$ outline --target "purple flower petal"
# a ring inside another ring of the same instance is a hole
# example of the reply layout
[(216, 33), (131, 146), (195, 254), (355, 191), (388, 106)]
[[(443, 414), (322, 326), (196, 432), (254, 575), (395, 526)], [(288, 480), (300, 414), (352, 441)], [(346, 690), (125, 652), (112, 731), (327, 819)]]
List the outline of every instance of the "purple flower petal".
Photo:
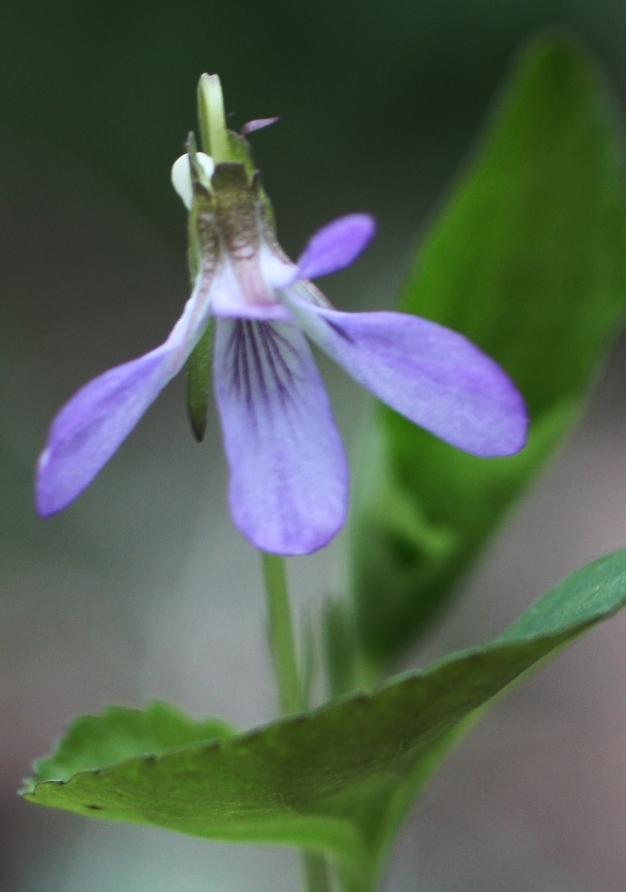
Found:
[(351, 264), (364, 249), (374, 235), (376, 225), (374, 219), (366, 214), (352, 214), (340, 218), (328, 224), (314, 234), (309, 241), (298, 261), (298, 278), (311, 279), (335, 272)]
[(527, 415), (522, 398), (503, 370), (463, 336), (428, 320), (393, 312), (345, 313), (315, 306), (294, 295), (293, 288), (289, 295), (291, 305), (306, 333), (361, 384), (394, 409), (447, 442), (465, 451), (484, 457), (511, 455), (519, 451), (526, 441)]
[(211, 291), (211, 312), (217, 316), (263, 320), (291, 319), (291, 313), (285, 306), (277, 301), (276, 296), (267, 277), (260, 253), (249, 257), (235, 260), (225, 257), (220, 262)]
[(327, 395), (305, 339), (295, 325), (282, 322), (273, 323), (218, 319), (216, 323), (214, 358), (214, 382), (230, 473), (229, 500), (233, 520), (242, 533), (259, 549), (286, 555), (309, 553), (325, 545), (345, 523), (348, 498), (348, 473), (345, 455), (333, 418)]
[(241, 133), (244, 137), (257, 130), (262, 129), (275, 123), (279, 120), (279, 116), (251, 120), (242, 126)]
[(208, 294), (210, 282), (199, 280), (179, 320), (165, 343), (148, 354), (107, 371), (80, 389), (61, 410), (52, 424), (46, 445), (39, 459), (35, 487), (35, 501), (39, 515), (47, 517), (65, 508), (85, 489), (117, 449), (164, 387), (183, 366), (206, 325), (208, 314)]

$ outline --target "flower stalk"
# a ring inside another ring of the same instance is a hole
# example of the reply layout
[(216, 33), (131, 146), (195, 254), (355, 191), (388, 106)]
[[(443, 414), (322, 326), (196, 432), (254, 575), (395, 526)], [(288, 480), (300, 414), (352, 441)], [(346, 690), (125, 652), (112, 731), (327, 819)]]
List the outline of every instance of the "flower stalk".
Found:
[(283, 715), (290, 715), (298, 712), (303, 708), (302, 695), (294, 637), (290, 604), (284, 562), (284, 558), (277, 555), (261, 551), (268, 614), (270, 647), (278, 691), (280, 708)]
[[(290, 715), (301, 711), (305, 705), (297, 658), (284, 558), (280, 556), (261, 551), (261, 555), (268, 613), (270, 647), (282, 715)], [(325, 857), (319, 853), (303, 851), (302, 856), (303, 875), (308, 892), (330, 892), (331, 888), (327, 862)]]

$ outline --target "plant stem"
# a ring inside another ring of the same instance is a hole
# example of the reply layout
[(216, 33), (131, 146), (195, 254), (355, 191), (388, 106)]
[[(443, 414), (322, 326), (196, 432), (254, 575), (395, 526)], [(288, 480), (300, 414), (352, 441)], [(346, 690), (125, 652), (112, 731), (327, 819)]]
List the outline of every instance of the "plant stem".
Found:
[[(289, 715), (300, 711), (305, 706), (298, 667), (284, 560), (282, 557), (265, 552), (261, 552), (269, 622), (269, 636), (281, 710), (283, 715)], [(331, 888), (329, 878), (327, 862), (323, 855), (304, 851), (302, 855), (303, 861), (303, 871), (307, 892), (330, 892)]]
[(282, 715), (288, 715), (297, 712), (303, 707), (298, 668), (284, 562), (282, 557), (261, 551), (268, 611), (270, 643)]
[(306, 882), (307, 889), (311, 892), (331, 892), (331, 887), (327, 862), (325, 857), (319, 853), (307, 852), (303, 852), (303, 870)]

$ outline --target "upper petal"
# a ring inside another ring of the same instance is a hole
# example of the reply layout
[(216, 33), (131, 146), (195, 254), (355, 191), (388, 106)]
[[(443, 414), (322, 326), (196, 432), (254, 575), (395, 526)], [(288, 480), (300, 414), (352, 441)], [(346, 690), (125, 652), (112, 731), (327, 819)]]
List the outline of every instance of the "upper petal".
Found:
[(527, 414), (523, 400), (511, 381), (502, 369), (463, 336), (433, 322), (413, 316), (392, 312), (348, 313), (331, 310), (308, 303), (291, 291), (288, 300), (307, 334), (361, 384), (394, 409), (449, 443), (468, 452), (484, 457), (506, 456), (518, 452), (526, 442)]
[(345, 523), (348, 498), (348, 470), (344, 452), (333, 418), (327, 395), (306, 342), (296, 326), (291, 323), (217, 319), (214, 356), (214, 385), (230, 472), (229, 499), (233, 520), (242, 533), (259, 549), (286, 555), (309, 553), (326, 544)]
[(351, 264), (367, 245), (375, 233), (376, 225), (374, 219), (369, 215), (360, 213), (347, 215), (331, 222), (319, 230), (311, 237), (297, 263), (297, 278), (312, 279), (338, 271)]
[(39, 514), (45, 517), (62, 510), (85, 489), (116, 450), (160, 392), (184, 364), (207, 323), (209, 283), (199, 278), (193, 293), (186, 305), (181, 317), (164, 344), (143, 356), (114, 368), (97, 377), (79, 390), (59, 412), (50, 429), (47, 442), (38, 462), (35, 490), (35, 502)]
[(245, 258), (230, 259), (227, 255), (221, 258), (211, 290), (211, 312), (216, 316), (265, 320), (291, 319), (291, 311), (277, 300), (273, 284), (268, 278), (264, 267), (261, 262), (261, 252)]

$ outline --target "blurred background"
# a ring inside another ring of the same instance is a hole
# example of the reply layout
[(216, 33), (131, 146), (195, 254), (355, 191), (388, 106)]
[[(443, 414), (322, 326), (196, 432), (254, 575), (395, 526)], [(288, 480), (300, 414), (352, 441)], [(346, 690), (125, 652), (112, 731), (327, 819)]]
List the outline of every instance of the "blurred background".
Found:
[[(275, 715), (273, 687), (265, 651), (264, 611), (256, 555), (231, 526), (226, 509), (226, 475), (215, 414), (201, 448), (187, 429), (183, 380), (174, 381), (91, 488), (66, 512), (44, 524), (31, 511), (31, 472), (53, 414), (78, 386), (103, 369), (145, 352), (166, 337), (187, 295), (184, 209), (169, 185), (169, 171), (195, 121), (195, 86), (201, 71), (220, 73), (235, 130), (252, 118), (281, 114), (280, 123), (251, 137), (286, 250), (295, 255), (318, 225), (344, 213), (365, 209), (377, 215), (380, 235), (355, 267), (323, 283), (332, 301), (344, 308), (391, 305), (415, 240), (463, 163), (513, 53), (537, 28), (559, 23), (580, 36), (604, 68), (619, 102), (626, 98), (626, 6), (618, 0), (508, 0), (367, 0), (267, 1), (235, 0), (5, 0), (0, 13), (0, 319), (0, 889), (7, 892), (235, 892), (297, 888), (297, 860), (288, 851), (206, 843), (157, 831), (93, 823), (23, 803), (14, 794), (32, 759), (47, 752), (72, 716), (117, 701), (139, 706), (152, 696), (172, 699), (195, 715), (218, 714), (245, 728)], [(626, 887), (626, 616), (594, 631), (496, 707), (439, 773), (408, 823), (388, 876), (387, 889), (429, 892), (611, 892)], [(512, 520), (492, 552), (439, 625), (436, 638), (413, 663), (489, 638), (560, 577), (593, 557), (626, 544), (626, 350), (618, 348), (579, 431)], [(340, 537), (326, 553), (289, 563), (300, 610), (314, 612), (322, 594), (344, 586), (344, 543)], [(321, 361), (344, 437), (352, 445), (371, 404), (339, 371)]]

